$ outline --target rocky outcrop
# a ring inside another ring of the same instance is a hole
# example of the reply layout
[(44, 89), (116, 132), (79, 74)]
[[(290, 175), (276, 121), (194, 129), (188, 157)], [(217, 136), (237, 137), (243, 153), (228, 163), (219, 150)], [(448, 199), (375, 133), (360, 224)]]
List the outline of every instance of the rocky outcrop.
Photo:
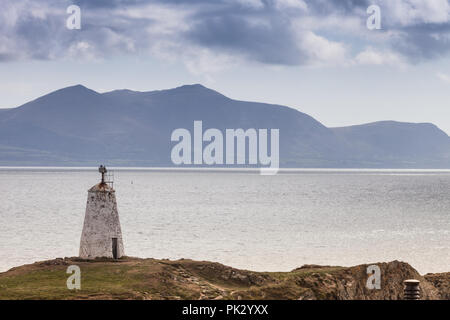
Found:
[(428, 274), (423, 277), (432, 285), (437, 289), (438, 293), (438, 298), (444, 300), (450, 300), (450, 272), (446, 272), (448, 273), (434, 274)]
[(423, 299), (438, 299), (437, 290), (429, 283), (413, 268), (408, 264), (403, 262), (396, 261), (389, 263), (380, 263), (376, 264), (381, 269), (381, 277), (380, 281), (381, 289), (368, 289), (366, 285), (368, 277), (367, 270), (368, 265), (364, 265), (348, 268), (344, 268), (338, 271), (332, 272), (327, 272), (326, 269), (320, 273), (320, 269), (310, 274), (299, 279), (299, 286), (307, 289), (305, 293), (301, 294), (300, 299), (311, 299), (364, 300), (394, 300), (403, 299), (403, 292), (404, 288), (403, 281), (407, 279), (416, 279), (421, 281), (421, 291)]

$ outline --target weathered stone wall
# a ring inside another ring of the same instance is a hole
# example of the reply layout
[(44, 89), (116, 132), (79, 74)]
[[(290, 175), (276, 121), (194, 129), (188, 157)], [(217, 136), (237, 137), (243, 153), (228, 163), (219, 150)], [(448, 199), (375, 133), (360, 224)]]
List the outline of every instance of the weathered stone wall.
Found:
[(117, 254), (119, 258), (124, 255), (124, 251), (120, 224), (115, 194), (115, 190), (104, 184), (99, 184), (89, 190), (83, 229), (81, 237), (79, 257), (83, 258), (92, 259), (98, 257), (106, 257), (113, 258), (113, 251), (112, 238), (117, 238), (118, 245), (118, 250)]

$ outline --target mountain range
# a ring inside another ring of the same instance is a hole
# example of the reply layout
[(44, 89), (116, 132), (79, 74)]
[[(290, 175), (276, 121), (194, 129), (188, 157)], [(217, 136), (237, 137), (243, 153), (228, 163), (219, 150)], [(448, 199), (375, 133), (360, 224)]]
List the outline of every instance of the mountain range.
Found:
[(140, 92), (128, 90), (119, 90), (103, 93), (99, 93), (80, 85), (60, 89), (16, 108), (0, 109), (0, 166), (95, 166), (100, 163), (117, 166), (144, 166), (167, 167), (173, 166), (170, 156), (174, 143), (170, 139), (173, 130), (179, 128), (193, 129), (193, 121), (202, 120), (204, 129), (211, 128), (224, 129), (275, 128), (280, 129), (280, 167), (317, 168), (450, 168), (450, 136), (431, 123), (408, 123), (385, 121), (347, 127), (329, 128), (305, 113), (285, 106), (234, 100), (196, 83), (167, 90)]

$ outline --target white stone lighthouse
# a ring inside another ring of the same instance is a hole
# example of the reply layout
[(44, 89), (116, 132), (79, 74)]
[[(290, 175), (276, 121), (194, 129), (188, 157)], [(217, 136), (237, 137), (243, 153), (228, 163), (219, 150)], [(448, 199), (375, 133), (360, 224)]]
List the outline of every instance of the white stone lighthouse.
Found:
[(124, 250), (121, 230), (115, 194), (115, 190), (105, 181), (106, 167), (100, 166), (99, 171), (102, 175), (101, 183), (94, 186), (88, 191), (88, 196), (84, 222), (83, 229), (81, 237), (79, 254), (80, 258), (91, 259), (99, 257), (105, 257), (117, 259), (124, 255)]

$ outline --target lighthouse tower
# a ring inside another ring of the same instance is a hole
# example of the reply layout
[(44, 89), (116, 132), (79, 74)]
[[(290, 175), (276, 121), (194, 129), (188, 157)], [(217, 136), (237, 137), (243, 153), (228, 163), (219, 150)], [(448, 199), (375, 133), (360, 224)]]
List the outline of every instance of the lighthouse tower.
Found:
[(101, 183), (94, 186), (88, 191), (88, 196), (86, 209), (83, 229), (81, 237), (79, 254), (80, 258), (91, 259), (99, 257), (105, 257), (117, 259), (124, 255), (124, 250), (121, 230), (115, 194), (114, 190), (111, 183), (105, 181), (105, 176), (107, 169), (103, 165), (98, 169), (102, 176)]

